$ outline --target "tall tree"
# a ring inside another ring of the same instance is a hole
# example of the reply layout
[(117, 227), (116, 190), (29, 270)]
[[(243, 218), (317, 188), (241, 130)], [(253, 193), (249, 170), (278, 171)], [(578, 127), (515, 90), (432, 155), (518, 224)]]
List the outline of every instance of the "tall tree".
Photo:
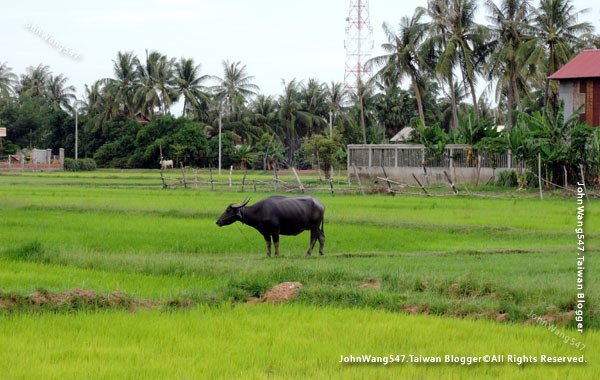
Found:
[(445, 0), (428, 0), (427, 13), (431, 19), (425, 49), (434, 73), (442, 77), (441, 83), (445, 82), (449, 89), (448, 93), (452, 96), (450, 100), (451, 114), (452, 114), (451, 129), (458, 129), (458, 102), (454, 95), (456, 94), (454, 74), (454, 67), (457, 63), (452, 61), (450, 65), (446, 59), (446, 66), (438, 65), (441, 55), (447, 48), (449, 43), (451, 31), (451, 25), (447, 19), (449, 12), (449, 1)]
[(260, 126), (263, 130), (263, 134), (266, 133), (270, 135), (274, 133), (283, 136), (285, 132), (280, 126), (277, 120), (279, 104), (270, 96), (266, 96), (261, 94), (256, 97), (256, 99), (251, 103), (252, 120), (254, 124)]
[(528, 42), (533, 38), (528, 33), (530, 19), (529, 17), (531, 8), (528, 0), (502, 0), (498, 6), (493, 0), (487, 0), (486, 5), (490, 13), (488, 19), (491, 24), (489, 28), (492, 40), (490, 57), (486, 69), (490, 79), (496, 79), (496, 101), (505, 94), (507, 101), (507, 129), (512, 128), (514, 107), (521, 111), (520, 91), (527, 91), (527, 78), (525, 74)]
[(537, 40), (537, 47), (531, 57), (539, 62), (543, 62), (545, 69), (542, 73), (544, 77), (544, 109), (548, 104), (549, 98), (552, 97), (552, 104), (556, 105), (556, 93), (550, 94), (549, 81), (547, 77), (556, 71), (572, 58), (575, 53), (574, 49), (580, 42), (580, 36), (593, 31), (593, 26), (587, 22), (578, 22), (578, 16), (587, 10), (577, 11), (570, 0), (540, 0), (539, 6), (534, 13), (533, 32)]
[(12, 95), (14, 91), (14, 87), (17, 82), (18, 77), (12, 72), (12, 68), (8, 66), (6, 62), (0, 62), (0, 96), (8, 96)]
[(331, 112), (331, 121), (335, 126), (342, 122), (341, 118), (345, 118), (346, 114), (345, 112), (347, 104), (349, 100), (349, 93), (346, 86), (342, 83), (333, 81), (325, 86), (325, 95), (328, 108), (328, 112)]
[(343, 83), (339, 82), (332, 81), (331, 83), (326, 85), (325, 92), (326, 99), (328, 104), (328, 108), (333, 114), (334, 119), (337, 114), (343, 111), (347, 103), (349, 98), (349, 94), (347, 88)]
[(299, 125), (308, 125), (311, 121), (314, 115), (307, 111), (303, 110), (301, 99), (301, 84), (294, 79), (286, 83), (283, 79), (284, 92), (279, 98), (279, 106), (278, 117), (281, 123), (284, 127), (286, 131), (286, 141), (288, 148), (288, 162), (292, 162), (296, 150), (299, 146), (299, 141), (302, 136)]
[(146, 52), (146, 62), (142, 65), (138, 65), (137, 69), (141, 84), (136, 91), (134, 99), (141, 107), (143, 114), (152, 118), (157, 108), (163, 115), (168, 112), (172, 103), (177, 100), (179, 95), (175, 86), (175, 80), (173, 74), (173, 69), (175, 61), (156, 51), (149, 52), (151, 53)]
[(183, 116), (187, 116), (193, 108), (198, 108), (200, 104), (207, 100), (206, 88), (201, 84), (210, 77), (207, 75), (200, 75), (200, 64), (194, 65), (194, 59), (187, 59), (182, 57), (175, 65), (175, 69), (174, 73), (178, 91), (184, 100), (183, 109)]
[(357, 93), (354, 100), (357, 108), (358, 114), (358, 119), (362, 134), (362, 138), (363, 144), (367, 144), (367, 120), (369, 116), (368, 113), (368, 106), (370, 101), (374, 94), (374, 81), (369, 81), (365, 83), (359, 82), (357, 88)]
[(306, 85), (301, 84), (300, 99), (302, 110), (304, 112), (303, 123), (306, 128), (305, 135), (310, 137), (315, 133), (319, 133), (324, 128), (327, 123), (327, 105), (325, 89), (325, 85), (317, 80), (312, 78), (307, 81)]
[(487, 34), (486, 27), (475, 23), (475, 14), (477, 10), (477, 4), (475, 0), (430, 0), (430, 14), (435, 31), (433, 37), (439, 40), (436, 45), (442, 48), (437, 65), (437, 70), (450, 79), (451, 74), (457, 64), (462, 74), (463, 79), (469, 86), (473, 106), (476, 112), (477, 121), (479, 121), (479, 111), (475, 87), (476, 75), (480, 70), (484, 61), (486, 49), (485, 45)]
[(90, 132), (94, 133), (100, 131), (105, 132), (108, 126), (107, 121), (114, 118), (120, 114), (121, 103), (116, 99), (119, 91), (117, 85), (113, 82), (108, 82), (104, 80), (98, 80), (90, 86), (86, 85), (84, 91), (84, 97), (82, 101), (83, 107), (82, 106), (83, 113), (88, 116), (86, 126)]
[(373, 58), (372, 62), (379, 65), (386, 64), (379, 72), (380, 75), (393, 69), (398, 72), (398, 80), (405, 76), (409, 76), (416, 97), (420, 121), (425, 125), (425, 119), (421, 91), (418, 78), (421, 64), (422, 56), (421, 52), (422, 44), (426, 38), (427, 24), (420, 21), (425, 13), (425, 9), (421, 8), (417, 8), (411, 18), (406, 17), (402, 17), (397, 34), (390, 25), (384, 23), (383, 28), (388, 41), (381, 46), (388, 54)]
[(136, 92), (140, 85), (140, 81), (138, 68), (140, 64), (139, 60), (133, 52), (123, 52), (119, 51), (115, 60), (113, 60), (113, 71), (115, 78), (106, 79), (113, 85), (113, 87), (116, 91), (115, 95), (117, 99), (123, 106), (124, 111), (128, 118), (132, 118), (138, 110), (134, 101)]
[(213, 77), (218, 81), (217, 85), (213, 88), (216, 96), (220, 99), (227, 102), (227, 106), (230, 119), (235, 120), (239, 116), (238, 111), (246, 102), (249, 98), (255, 96), (259, 90), (259, 87), (253, 83), (254, 77), (247, 74), (246, 67), (239, 62), (230, 62), (227, 60), (222, 62), (223, 68), (223, 77)]
[(47, 94), (48, 84), (51, 73), (49, 66), (40, 64), (36, 67), (28, 67), (25, 74), (21, 75), (20, 82), (18, 88), (18, 93), (21, 95), (25, 95), (33, 97), (40, 96), (44, 96)]
[(55, 110), (62, 109), (66, 111), (72, 109), (71, 102), (74, 102), (76, 98), (74, 94), (76, 90), (74, 86), (67, 84), (68, 80), (69, 79), (62, 74), (56, 76), (52, 75), (49, 76), (47, 86), (47, 93), (48, 99)]

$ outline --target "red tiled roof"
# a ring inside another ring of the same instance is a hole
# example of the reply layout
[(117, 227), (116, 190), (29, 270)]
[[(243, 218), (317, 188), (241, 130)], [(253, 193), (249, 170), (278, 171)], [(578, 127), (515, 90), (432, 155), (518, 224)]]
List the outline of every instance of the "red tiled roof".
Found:
[(568, 79), (583, 78), (600, 77), (600, 50), (585, 50), (578, 55), (553, 74), (548, 77), (550, 79)]

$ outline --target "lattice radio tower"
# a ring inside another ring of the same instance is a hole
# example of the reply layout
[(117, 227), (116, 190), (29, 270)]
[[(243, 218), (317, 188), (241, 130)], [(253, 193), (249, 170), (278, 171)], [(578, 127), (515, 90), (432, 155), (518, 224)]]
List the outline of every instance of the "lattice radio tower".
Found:
[(365, 63), (371, 55), (374, 44), (372, 36), (372, 28), (370, 24), (369, 7), (369, 0), (350, 0), (349, 13), (347, 18), (346, 35), (345, 43), (346, 55), (345, 72), (344, 81), (349, 90), (356, 94), (358, 89), (358, 83), (364, 83), (371, 78), (371, 70), (365, 67)]

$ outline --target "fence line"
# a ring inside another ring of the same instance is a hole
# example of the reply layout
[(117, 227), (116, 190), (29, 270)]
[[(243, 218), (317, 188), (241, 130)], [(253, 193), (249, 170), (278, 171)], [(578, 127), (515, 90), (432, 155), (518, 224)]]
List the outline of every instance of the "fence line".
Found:
[(514, 161), (510, 150), (502, 154), (491, 154), (475, 152), (471, 146), (463, 144), (447, 144), (442, 153), (438, 156), (429, 152), (423, 144), (349, 144), (348, 149), (348, 168), (354, 163), (357, 167), (416, 168), (425, 167), (458, 168), (474, 168), (481, 167), (485, 168), (514, 169), (523, 165)]
[[(226, 174), (220, 177), (213, 177), (212, 170), (202, 172), (197, 169), (184, 168), (183, 172), (177, 169), (161, 170), (160, 175), (163, 189), (209, 189), (213, 191), (251, 192), (292, 193), (329, 192), (343, 194), (374, 194), (405, 195), (435, 197), (454, 197), (459, 195), (459, 188), (464, 195), (487, 198), (510, 199), (512, 193), (504, 195), (471, 192), (464, 184), (458, 185), (451, 177), (451, 173), (444, 172), (444, 183), (432, 184), (426, 184), (423, 180), (424, 174), (412, 175), (411, 179), (406, 181), (390, 176), (384, 170), (385, 176), (370, 177), (370, 183), (360, 182), (360, 177), (353, 178), (352, 173), (343, 173), (338, 170), (338, 178), (319, 179), (314, 171), (308, 173), (294, 170), (282, 171), (265, 172), (262, 176), (253, 178), (247, 171), (240, 171), (235, 174), (240, 176), (236, 179), (232, 170), (230, 175)], [(524, 194), (519, 190), (515, 190), (515, 194)], [(350, 182), (345, 182), (341, 177), (346, 177)], [(560, 186), (543, 179), (548, 184)], [(417, 188), (420, 192), (415, 192)]]

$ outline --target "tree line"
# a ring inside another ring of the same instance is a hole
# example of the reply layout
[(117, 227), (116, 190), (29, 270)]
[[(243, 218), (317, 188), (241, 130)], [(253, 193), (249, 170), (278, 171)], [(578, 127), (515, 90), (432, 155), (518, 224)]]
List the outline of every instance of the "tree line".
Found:
[[(113, 75), (85, 86), (83, 99), (75, 99), (74, 89), (63, 74), (56, 75), (42, 63), (17, 77), (6, 63), (0, 64), (0, 126), (10, 127), (10, 135), (3, 148), (6, 153), (28, 146), (64, 148), (72, 156), (74, 115), (77, 110), (81, 128), (79, 154), (95, 159), (100, 166), (121, 167), (156, 167), (161, 155), (189, 165), (216, 166), (219, 125), (223, 132), (223, 164), (265, 169), (284, 165), (307, 166), (319, 163), (322, 167), (345, 162), (345, 146), (350, 143), (382, 143), (407, 126), (414, 127), (413, 141), (427, 144), (433, 153), (446, 143), (468, 143), (476, 149), (489, 151), (507, 149), (523, 153), (522, 159), (532, 163), (532, 155), (542, 154), (549, 178), (573, 175), (579, 164), (597, 161), (598, 133), (573, 119), (564, 121), (558, 96), (558, 84), (546, 79), (583, 49), (600, 47), (600, 39), (591, 24), (577, 20), (581, 13), (569, 0), (542, 0), (535, 2), (520, 0), (483, 1), (467, 0), (429, 0), (426, 7), (418, 7), (411, 16), (402, 17), (396, 28), (387, 22), (382, 25), (387, 40), (380, 45), (385, 53), (367, 62), (374, 72), (374, 76), (351, 93), (342, 82), (324, 83), (315, 78), (283, 80), (281, 94), (263, 95), (243, 62), (223, 61), (221, 75), (207, 75), (193, 58), (174, 58), (157, 51), (146, 51), (143, 57), (120, 51), (112, 61)], [(182, 102), (182, 116), (174, 117), (171, 110), (175, 102)], [(488, 82), (485, 93), (478, 97), (477, 87)], [(477, 23), (478, 12), (485, 14), (486, 24)], [(499, 134), (496, 125), (505, 125), (505, 131)]]

